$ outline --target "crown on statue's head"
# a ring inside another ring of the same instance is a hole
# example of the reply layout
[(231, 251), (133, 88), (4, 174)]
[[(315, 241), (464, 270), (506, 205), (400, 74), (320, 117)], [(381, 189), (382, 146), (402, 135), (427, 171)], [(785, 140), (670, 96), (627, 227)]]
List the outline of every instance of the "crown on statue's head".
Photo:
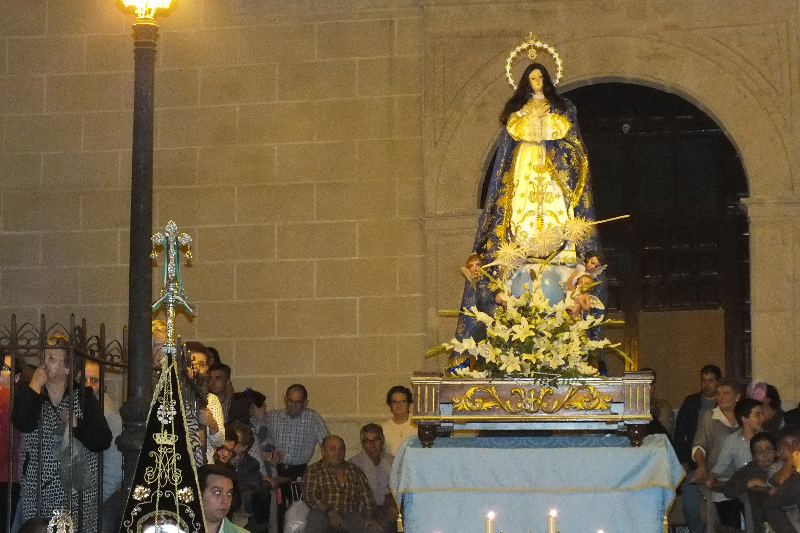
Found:
[(558, 85), (563, 75), (563, 65), (560, 57), (553, 47), (537, 39), (535, 35), (531, 32), (525, 41), (516, 48), (509, 56), (506, 63), (506, 78), (515, 91), (517, 86), (513, 78), (512, 69), (512, 64), (517, 55), (521, 52), (527, 50), (529, 59), (532, 61), (536, 59), (538, 50), (543, 50), (548, 52), (552, 57), (555, 62), (557, 68), (557, 72), (553, 82), (554, 85)]

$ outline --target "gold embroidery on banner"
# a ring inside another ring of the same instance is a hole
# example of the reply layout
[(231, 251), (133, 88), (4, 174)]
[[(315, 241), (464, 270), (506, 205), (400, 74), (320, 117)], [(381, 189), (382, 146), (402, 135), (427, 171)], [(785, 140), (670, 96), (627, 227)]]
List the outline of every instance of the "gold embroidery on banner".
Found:
[[(512, 414), (517, 414), (522, 412), (533, 413), (541, 412), (546, 413), (554, 413), (563, 409), (588, 410), (609, 410), (612, 398), (601, 394), (597, 389), (590, 385), (570, 385), (562, 399), (554, 395), (555, 389), (547, 386), (532, 388), (526, 392), (522, 387), (511, 388), (511, 398), (505, 399), (500, 397), (495, 387), (483, 386), (475, 386), (470, 388), (461, 396), (452, 398), (454, 410), (467, 411), (484, 411), (500, 409)], [(552, 396), (552, 401), (545, 400), (547, 396)], [(485, 393), (488, 397), (480, 397), (480, 393)]]

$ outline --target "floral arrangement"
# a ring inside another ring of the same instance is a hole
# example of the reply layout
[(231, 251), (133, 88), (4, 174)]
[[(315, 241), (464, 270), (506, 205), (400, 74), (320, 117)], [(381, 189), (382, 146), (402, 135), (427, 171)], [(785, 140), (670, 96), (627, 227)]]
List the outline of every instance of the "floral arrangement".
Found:
[[(581, 296), (580, 288), (567, 292), (565, 298), (556, 303), (551, 303), (542, 288), (543, 273), (560, 250), (553, 251), (547, 259), (526, 267), (530, 269), (532, 282), (525, 285), (526, 290), (518, 297), (512, 295), (511, 286), (514, 273), (527, 265), (533, 243), (505, 243), (496, 251), (494, 263), (480, 267), (480, 275), (488, 278), (490, 288), (494, 290), (502, 304), (490, 315), (474, 306), (460, 312), (484, 324), (486, 331), (486, 339), (465, 338), (460, 341), (456, 339), (433, 348), (429, 353), (434, 354), (450, 350), (474, 356), (474, 363), (468, 368), (459, 368), (454, 370), (456, 376), (478, 378), (531, 377), (554, 385), (561, 379), (598, 376), (598, 369), (590, 363), (606, 348), (627, 359), (627, 355), (619, 350), (619, 346), (606, 339), (592, 340), (588, 334), (591, 329), (621, 321), (605, 319), (604, 315), (576, 312), (577, 301)], [(604, 309), (603, 304), (592, 296), (592, 309)], [(498, 277), (493, 277), (489, 272), (495, 272)]]

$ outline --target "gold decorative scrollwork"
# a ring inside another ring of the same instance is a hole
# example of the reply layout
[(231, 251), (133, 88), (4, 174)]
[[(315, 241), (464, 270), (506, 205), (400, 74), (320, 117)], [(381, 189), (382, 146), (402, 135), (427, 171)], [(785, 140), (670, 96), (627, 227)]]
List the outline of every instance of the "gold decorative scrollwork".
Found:
[[(586, 410), (609, 410), (612, 398), (601, 394), (597, 389), (590, 385), (582, 384), (580, 385), (570, 385), (563, 397), (554, 395), (555, 388), (547, 386), (532, 388), (527, 391), (522, 387), (515, 387), (510, 390), (511, 398), (505, 399), (500, 397), (495, 387), (483, 386), (475, 386), (470, 388), (461, 396), (452, 398), (454, 410), (465, 411), (486, 411), (494, 409), (501, 409), (510, 414), (529, 413), (541, 413), (551, 414), (563, 409)], [(485, 393), (488, 397), (481, 397), (481, 393)]]
[(154, 459), (154, 464), (146, 468), (144, 478), (145, 482), (149, 484), (156, 483), (158, 487), (164, 487), (168, 485), (179, 485), (182, 481), (182, 473), (177, 467), (177, 462), (180, 456), (175, 450), (175, 446), (159, 446), (156, 451), (151, 451), (149, 455)]

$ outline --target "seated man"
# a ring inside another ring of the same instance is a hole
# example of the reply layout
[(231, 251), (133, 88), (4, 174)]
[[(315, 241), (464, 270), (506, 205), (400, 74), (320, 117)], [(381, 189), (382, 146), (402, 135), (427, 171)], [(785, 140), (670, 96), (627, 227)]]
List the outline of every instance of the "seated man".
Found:
[(201, 494), (207, 533), (247, 533), (246, 530), (230, 522), (227, 518), (236, 489), (235, 472), (221, 465), (202, 465), (197, 471), (198, 478)]
[(374, 423), (363, 425), (360, 432), (360, 438), (363, 450), (349, 460), (363, 471), (371, 487), (376, 507), (375, 518), (387, 533), (396, 531), (396, 523), (398, 512), (396, 502), (392, 496), (389, 484), (393, 456), (385, 452), (383, 430), (381, 426)]
[(339, 436), (329, 435), (322, 441), (322, 459), (308, 467), (303, 478), (304, 499), (309, 507), (304, 533), (324, 533), (330, 529), (342, 530), (351, 533), (361, 533), (367, 531), (379, 533), (382, 529), (374, 517), (374, 501), (368, 481), (362, 471), (352, 464), (345, 462), (345, 443)]
[(765, 519), (763, 513), (763, 505), (771, 489), (767, 480), (769, 469), (775, 461), (775, 439), (769, 432), (763, 431), (754, 435), (750, 440), (750, 448), (753, 460), (743, 467), (736, 471), (724, 485), (722, 489), (723, 494), (729, 498), (739, 498), (745, 495), (749, 498), (754, 527), (757, 532), (763, 532)]

